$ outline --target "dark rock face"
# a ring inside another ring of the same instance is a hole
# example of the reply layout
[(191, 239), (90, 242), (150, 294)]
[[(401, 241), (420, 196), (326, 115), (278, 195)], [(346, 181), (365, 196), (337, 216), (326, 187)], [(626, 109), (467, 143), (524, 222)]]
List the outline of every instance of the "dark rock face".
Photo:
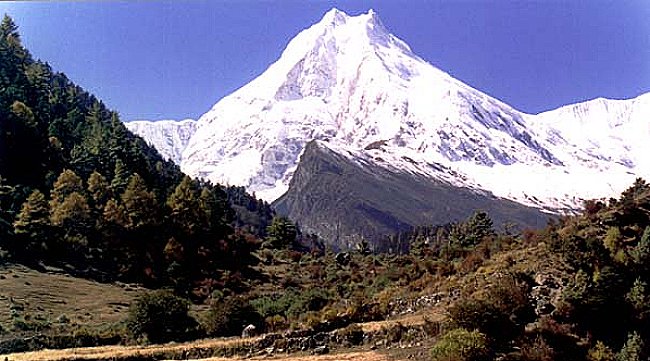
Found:
[[(367, 162), (355, 162), (315, 142), (311, 142), (306, 147), (287, 192), (273, 204), (279, 213), (288, 216), (299, 224), (304, 231), (318, 234), (332, 245), (341, 249), (351, 249), (362, 237), (374, 241), (386, 235), (407, 230), (417, 225), (443, 224), (466, 219), (477, 209), (487, 211), (497, 227), (509, 222), (516, 224), (521, 228), (537, 228), (545, 225), (550, 216), (538, 209), (527, 207), (512, 201), (496, 197), (490, 194), (459, 187), (421, 175), (395, 171)], [(386, 251), (383, 246), (375, 242), (371, 247), (376, 251)]]

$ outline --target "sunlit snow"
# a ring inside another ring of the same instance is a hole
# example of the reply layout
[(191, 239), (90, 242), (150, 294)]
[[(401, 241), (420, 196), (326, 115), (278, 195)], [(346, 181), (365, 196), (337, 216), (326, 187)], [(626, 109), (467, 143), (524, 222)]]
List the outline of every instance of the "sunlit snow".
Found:
[(218, 102), (198, 120), (196, 131), (187, 143), (157, 139), (168, 133), (133, 130), (148, 139), (163, 153), (176, 160), (179, 147), (183, 147), (180, 164), (185, 173), (218, 182), (245, 186), (259, 197), (272, 201), (286, 191), (305, 145), (313, 140), (366, 166), (387, 167), (397, 171), (417, 173), (455, 185), (490, 192), (495, 195), (551, 211), (574, 209), (585, 199), (614, 196), (632, 183), (635, 177), (650, 175), (649, 138), (650, 93), (628, 100), (598, 99), (564, 107), (537, 115), (525, 114), (455, 79), (416, 56), (405, 43), (389, 33), (373, 11), (353, 17), (333, 8), (318, 23), (303, 31), (290, 42), (278, 60), (256, 79)]

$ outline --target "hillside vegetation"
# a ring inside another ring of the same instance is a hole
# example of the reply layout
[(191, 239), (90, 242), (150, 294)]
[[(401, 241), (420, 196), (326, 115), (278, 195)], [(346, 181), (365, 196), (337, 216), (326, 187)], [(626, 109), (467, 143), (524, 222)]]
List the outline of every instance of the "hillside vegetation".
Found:
[(258, 237), (263, 235), (274, 214), (269, 205), (247, 194), (243, 188), (215, 185), (185, 177), (174, 164), (163, 160), (155, 150), (125, 128), (116, 112), (109, 110), (102, 102), (73, 83), (62, 73), (54, 72), (48, 64), (34, 59), (22, 45), (16, 26), (7, 15), (0, 25), (0, 257), (39, 268), (52, 264), (76, 275), (106, 281), (138, 282), (150, 287), (173, 287), (177, 293), (197, 299), (205, 298), (214, 289), (230, 282), (226, 274), (244, 274), (249, 265), (250, 253)]
[[(246, 291), (214, 294), (207, 308), (195, 308), (189, 315), (198, 322), (192, 337), (237, 335), (250, 320), (267, 335), (261, 338), (243, 339), (225, 349), (219, 342), (206, 348), (190, 342), (187, 348), (197, 347), (204, 351), (185, 354), (206, 357), (232, 355), (301, 353), (327, 346), (330, 352), (344, 352), (401, 349), (396, 359), (439, 360), (645, 360), (648, 323), (647, 314), (646, 243), (650, 241), (650, 186), (639, 180), (616, 200), (588, 202), (583, 215), (565, 218), (539, 231), (527, 231), (520, 234), (500, 234), (495, 232), (488, 217), (479, 213), (464, 222), (453, 225), (447, 233), (441, 232), (440, 242), (427, 242), (426, 232), (411, 235), (411, 253), (403, 255), (374, 255), (360, 247), (356, 252), (335, 254), (328, 252), (307, 254), (289, 250), (261, 249), (255, 253), (265, 262), (253, 267), (263, 276)], [(161, 345), (160, 357), (178, 358), (183, 352)], [(223, 326), (233, 317), (238, 320), (233, 329)]]

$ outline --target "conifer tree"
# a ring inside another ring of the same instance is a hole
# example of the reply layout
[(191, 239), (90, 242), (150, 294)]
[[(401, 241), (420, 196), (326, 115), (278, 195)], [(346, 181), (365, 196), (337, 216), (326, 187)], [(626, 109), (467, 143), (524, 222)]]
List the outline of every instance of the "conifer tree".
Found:
[(220, 189), (216, 187), (211, 188), (206, 186), (204, 186), (199, 197), (200, 206), (203, 211), (206, 218), (205, 225), (206, 231), (219, 238), (225, 238), (226, 234), (230, 232), (229, 224), (233, 219), (232, 210), (228, 203), (226, 194)]
[(477, 211), (469, 218), (464, 222), (454, 226), (450, 232), (449, 239), (453, 247), (460, 248), (466, 248), (475, 246), (479, 243), (486, 237), (495, 235), (492, 221), (485, 211)]
[(21, 63), (29, 58), (29, 55), (25, 49), (23, 48), (20, 36), (18, 32), (18, 26), (16, 25), (11, 17), (5, 14), (3, 19), (0, 25), (0, 42), (10, 53), (12, 55)]
[(15, 246), (15, 251), (23, 256), (38, 258), (47, 241), (50, 227), (49, 216), (49, 209), (47, 201), (44, 194), (38, 190), (34, 190), (28, 197), (21, 209), (14, 224), (14, 231), (18, 242)]
[(18, 32), (17, 33), (18, 28), (11, 17), (9, 15), (5, 14), (2, 21), (0, 25), (0, 39), (5, 40), (9, 37), (13, 36), (17, 39), (20, 39)]
[(63, 201), (55, 203), (50, 211), (52, 224), (61, 228), (64, 232), (64, 238), (67, 240), (74, 238), (79, 241), (85, 237), (91, 225), (90, 209), (88, 205), (87, 200), (83, 195), (77, 192), (73, 192), (65, 197)]
[(156, 202), (154, 193), (149, 191), (142, 177), (136, 173), (129, 178), (128, 185), (121, 197), (122, 203), (124, 207), (126, 223), (126, 228), (132, 230), (136, 230), (142, 227), (154, 224), (156, 217)]
[(276, 216), (267, 230), (267, 241), (271, 247), (279, 249), (291, 247), (297, 236), (297, 231), (295, 226), (288, 218), (280, 216)]
[(53, 187), (50, 193), (50, 210), (53, 215), (54, 210), (58, 209), (64, 201), (66, 197), (73, 193), (83, 194), (85, 190), (83, 186), (83, 181), (76, 173), (68, 169), (64, 169), (55, 182), (54, 181)]
[(101, 210), (103, 209), (110, 194), (109, 184), (104, 176), (95, 170), (89, 177), (87, 182), (88, 186), (88, 192), (92, 198), (95, 209)]
[(638, 267), (641, 272), (644, 272), (650, 270), (650, 226), (647, 226), (644, 231), (641, 238), (637, 244), (630, 253), (634, 262)]
[(73, 171), (68, 169), (64, 169), (57, 179), (53, 185), (53, 188), (51, 192), (51, 199), (54, 201), (60, 202), (64, 200), (65, 197), (75, 192), (80, 193), (80, 194), (84, 192), (83, 182), (81, 178)]
[(110, 187), (113, 194), (121, 194), (127, 186), (129, 179), (129, 173), (125, 165), (120, 158), (115, 163), (114, 171), (114, 175)]
[(167, 205), (170, 209), (171, 220), (188, 236), (193, 236), (201, 229), (201, 221), (205, 219), (199, 199), (196, 186), (189, 176), (185, 176), (175, 189), (173, 193), (168, 197)]
[(123, 226), (126, 224), (126, 219), (124, 214), (124, 210), (114, 198), (109, 199), (104, 207), (102, 216), (104, 223), (108, 223)]

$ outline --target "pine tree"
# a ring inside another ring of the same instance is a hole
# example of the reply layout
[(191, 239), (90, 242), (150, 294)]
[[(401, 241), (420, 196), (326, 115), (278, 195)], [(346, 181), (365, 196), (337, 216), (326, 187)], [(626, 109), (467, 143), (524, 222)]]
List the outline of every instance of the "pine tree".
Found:
[(111, 159), (126, 159), (128, 164), (127, 154), (129, 146), (128, 141), (129, 138), (128, 131), (123, 123), (119, 119), (118, 115), (115, 113), (111, 113), (110, 134), (111, 134), (109, 143), (108, 148), (109, 155)]
[(103, 209), (110, 194), (109, 184), (104, 176), (95, 170), (89, 177), (87, 182), (88, 186), (88, 192), (92, 198), (95, 209), (101, 210)]
[(88, 205), (87, 200), (83, 195), (77, 192), (73, 192), (64, 198), (64, 200), (55, 204), (50, 210), (50, 217), (52, 225), (60, 227), (64, 232), (64, 239), (69, 241), (74, 239), (75, 241), (84, 243), (85, 237), (90, 228), (91, 224), (90, 209)]
[(125, 225), (127, 221), (125, 216), (123, 207), (119, 205), (118, 201), (113, 198), (109, 199), (104, 207), (102, 216), (104, 223), (113, 224), (121, 226)]
[(2, 21), (0, 25), (0, 39), (5, 40), (9, 37), (15, 37), (16, 39), (20, 39), (18, 32), (17, 33), (18, 28), (11, 17), (5, 14)]
[(110, 187), (113, 194), (121, 194), (127, 186), (129, 179), (129, 174), (128, 170), (120, 158), (115, 163), (114, 171), (114, 175)]
[(476, 211), (473, 215), (464, 222), (456, 225), (452, 229), (449, 236), (450, 242), (453, 247), (462, 249), (476, 246), (486, 237), (495, 235), (492, 221), (485, 211)]
[(410, 248), (410, 254), (418, 258), (422, 258), (426, 253), (426, 252), (429, 247), (429, 243), (428, 238), (423, 235), (418, 235), (411, 241)]
[(18, 26), (14, 22), (12, 18), (5, 14), (5, 15), (0, 26), (0, 44), (4, 47), (11, 52), (12, 55), (22, 62), (29, 59), (29, 55), (27, 51), (23, 48), (20, 36), (18, 32)]
[(228, 203), (226, 194), (220, 188), (204, 186), (199, 197), (200, 206), (206, 218), (205, 224), (206, 232), (210, 233), (218, 238), (225, 238), (227, 234), (231, 232), (229, 224), (233, 219), (233, 212)]
[(149, 191), (142, 177), (136, 173), (129, 178), (128, 186), (121, 197), (125, 212), (126, 228), (131, 230), (135, 230), (145, 226), (152, 225), (155, 223), (156, 215), (156, 204), (155, 195)]
[(631, 252), (631, 256), (634, 261), (642, 271), (649, 270), (650, 268), (650, 226), (647, 226), (644, 231), (641, 238), (637, 244)]
[(73, 171), (68, 169), (64, 169), (57, 179), (53, 185), (53, 188), (50, 195), (53, 201), (61, 202), (69, 195), (75, 192), (82, 194), (85, 190), (84, 188), (82, 179)]
[(287, 248), (292, 246), (297, 236), (297, 231), (295, 226), (288, 218), (280, 216), (275, 216), (271, 224), (267, 229), (267, 235), (266, 240), (269, 245), (274, 248), (279, 249)]
[(198, 191), (195, 184), (190, 177), (185, 176), (175, 189), (173, 193), (168, 197), (167, 205), (170, 209), (171, 219), (183, 233), (188, 236), (194, 236), (201, 228), (201, 221), (206, 219), (199, 200)]
[(50, 228), (48, 204), (44, 194), (38, 190), (34, 190), (28, 197), (24, 204), (14, 223), (14, 230), (18, 243), (16, 246), (15, 252), (22, 256), (31, 257), (38, 259), (42, 250), (46, 247), (45, 244), (47, 241)]

